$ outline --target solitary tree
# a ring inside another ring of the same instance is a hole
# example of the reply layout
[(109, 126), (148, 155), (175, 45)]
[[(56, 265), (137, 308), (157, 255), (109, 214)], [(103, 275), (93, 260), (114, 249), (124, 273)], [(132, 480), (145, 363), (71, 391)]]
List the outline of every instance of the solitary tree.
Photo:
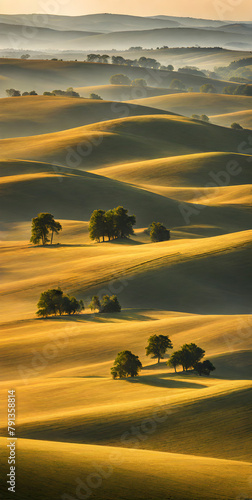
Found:
[(173, 353), (168, 361), (167, 360), (167, 365), (173, 368), (174, 368), (176, 374), (176, 370), (179, 365), (181, 365), (181, 360), (179, 352), (178, 351)]
[(126, 350), (118, 353), (115, 360), (114, 365), (111, 369), (111, 374), (114, 379), (118, 378), (127, 377), (133, 377), (137, 376), (139, 372), (142, 368), (142, 365), (140, 361), (138, 356), (134, 355), (131, 351)]
[(130, 85), (131, 83), (131, 81), (128, 76), (127, 76), (123, 74), (118, 74), (111, 76), (110, 81), (110, 83), (113, 85)]
[(166, 229), (166, 227), (160, 223), (153, 222), (150, 227), (150, 237), (152, 242), (157, 242), (166, 241), (170, 239), (170, 231)]
[(200, 88), (200, 92), (205, 93), (216, 93), (217, 91), (213, 84), (207, 83), (203, 85)]
[(204, 360), (203, 362), (199, 362), (195, 364), (195, 369), (196, 371), (200, 376), (203, 375), (209, 376), (211, 372), (215, 370), (215, 368), (213, 364), (208, 360)]
[(6, 89), (6, 92), (9, 97), (21, 96), (21, 94), (19, 90), (17, 90), (10, 88), (12, 89)]
[(49, 213), (40, 213), (37, 217), (32, 219), (32, 232), (30, 241), (34, 244), (39, 244), (41, 240), (43, 245), (49, 242), (48, 235), (51, 230), (51, 245), (53, 241), (53, 237), (54, 233), (57, 234), (63, 229), (60, 223), (54, 220), (54, 216)]
[(157, 358), (159, 363), (161, 358), (162, 360), (167, 350), (168, 349), (172, 349), (173, 346), (171, 341), (168, 336), (158, 335), (154, 335), (149, 338), (148, 342), (148, 346), (146, 348), (146, 354), (147, 356), (151, 355), (153, 359), (154, 358)]
[(173, 79), (170, 85), (170, 89), (174, 89), (183, 90), (185, 89), (185, 86), (181, 80), (177, 79)]
[(91, 239), (94, 240), (101, 242), (100, 241), (101, 236), (103, 240), (104, 241), (106, 233), (106, 226), (105, 211), (103, 210), (95, 210), (92, 214), (90, 219), (89, 228), (89, 234)]

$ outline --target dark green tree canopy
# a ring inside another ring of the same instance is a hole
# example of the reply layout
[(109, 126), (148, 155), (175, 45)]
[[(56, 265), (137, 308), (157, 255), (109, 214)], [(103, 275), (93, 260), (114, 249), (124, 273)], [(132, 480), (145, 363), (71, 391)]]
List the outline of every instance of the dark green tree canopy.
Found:
[(204, 357), (205, 351), (193, 343), (189, 344), (184, 344), (181, 349), (173, 353), (170, 359), (167, 364), (174, 367), (176, 372), (176, 367), (180, 365), (183, 367), (183, 371), (186, 371), (191, 368), (195, 368), (196, 364)]
[(89, 307), (92, 311), (99, 310), (100, 313), (101, 308), (101, 304), (98, 296), (93, 296), (90, 304)]
[(217, 91), (213, 84), (209, 83), (207, 83), (203, 85), (200, 88), (200, 92), (205, 93), (216, 93)]
[(129, 77), (123, 74), (116, 74), (112, 76), (111, 75), (110, 82), (113, 85), (130, 85), (131, 83), (131, 81)]
[(39, 244), (41, 241), (43, 245), (49, 242), (48, 234), (51, 230), (51, 245), (53, 241), (53, 237), (54, 233), (57, 234), (63, 229), (60, 223), (54, 220), (54, 216), (49, 213), (40, 213), (37, 217), (32, 219), (32, 232), (30, 242), (34, 244)]
[(104, 295), (101, 302), (101, 307), (100, 312), (103, 313), (110, 313), (119, 312), (121, 311), (121, 307), (117, 297), (116, 295), (111, 296), (107, 295)]
[(159, 363), (161, 358), (162, 360), (167, 350), (168, 349), (172, 349), (173, 346), (171, 341), (168, 336), (160, 335), (153, 335), (149, 338), (148, 342), (148, 346), (146, 348), (146, 354), (147, 356), (151, 355), (153, 359), (154, 358), (157, 358)]
[(82, 300), (78, 301), (75, 297), (71, 297), (67, 295), (64, 295), (63, 291), (59, 288), (57, 289), (50, 289), (42, 293), (41, 294), (39, 301), (37, 305), (38, 308), (37, 315), (41, 317), (46, 317), (59, 314), (59, 315), (66, 314), (70, 315), (75, 313), (80, 312), (84, 309), (84, 304)]
[(213, 364), (208, 360), (203, 360), (205, 361), (196, 363), (195, 368), (195, 370), (200, 376), (203, 375), (209, 376), (211, 372), (215, 370), (215, 368)]
[(137, 376), (139, 372), (142, 368), (142, 365), (140, 361), (138, 356), (134, 355), (131, 351), (126, 350), (118, 353), (115, 360), (114, 365), (111, 369), (112, 378), (133, 377)]
[(152, 242), (157, 242), (166, 241), (170, 239), (170, 232), (164, 225), (159, 222), (153, 222), (150, 226), (150, 237)]
[(120, 206), (119, 207), (109, 210), (106, 212), (103, 210), (95, 210), (92, 214), (90, 219), (89, 228), (89, 235), (92, 240), (100, 241), (101, 237), (103, 242), (105, 241), (105, 237), (107, 237), (109, 241), (118, 237), (123, 238), (128, 237), (133, 234), (134, 234), (133, 227), (136, 223), (136, 218), (134, 215), (130, 216), (128, 214), (128, 210), (123, 208), (124, 207)]

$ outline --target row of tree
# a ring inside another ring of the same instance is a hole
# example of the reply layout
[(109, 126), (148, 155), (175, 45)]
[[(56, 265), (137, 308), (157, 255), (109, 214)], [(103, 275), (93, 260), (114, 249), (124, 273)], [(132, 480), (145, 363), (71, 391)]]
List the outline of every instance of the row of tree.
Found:
[(121, 206), (118, 207), (107, 211), (101, 210), (95, 210), (92, 214), (90, 219), (89, 228), (89, 234), (91, 239), (101, 242), (100, 241), (101, 238), (104, 243), (106, 236), (109, 241), (118, 238), (124, 238), (134, 234), (133, 227), (136, 223), (136, 219), (135, 215), (129, 216), (128, 211)]
[[(189, 370), (187, 369), (193, 369), (200, 375), (205, 375), (209, 376), (211, 372), (215, 370), (215, 368), (212, 363), (208, 360), (201, 361), (205, 354), (204, 350), (193, 343), (189, 344), (184, 344), (181, 349), (173, 353), (169, 360), (167, 361), (167, 365), (174, 368), (176, 372), (178, 366), (182, 366), (184, 372)], [(138, 356), (134, 355), (131, 351), (126, 350), (118, 353), (113, 366), (111, 369), (111, 373), (113, 378), (133, 377), (137, 376), (142, 368), (142, 364)], [(168, 349), (172, 349), (173, 345), (169, 337), (162, 335), (152, 335), (148, 340), (148, 344), (146, 348), (146, 355), (158, 359), (158, 364), (162, 358), (163, 359)]]
[[(63, 293), (60, 287), (56, 289), (50, 289), (42, 293), (41, 293), (39, 301), (37, 305), (38, 308), (37, 315), (44, 318), (51, 316), (64, 315), (72, 315), (79, 313), (85, 309), (84, 302), (68, 295)], [(97, 311), (100, 313), (117, 313), (121, 311), (121, 306), (116, 295), (110, 296), (105, 294), (100, 300), (98, 296), (93, 297), (89, 306), (92, 311)]]
[(138, 59), (133, 59), (125, 58), (121, 56), (114, 56), (110, 57), (109, 55), (105, 54), (92, 53), (87, 55), (87, 62), (95, 62), (108, 64), (110, 60), (113, 65), (120, 65), (134, 67), (140, 67), (154, 69), (161, 69), (170, 71), (174, 71), (174, 66), (170, 64), (166, 66), (162, 65), (156, 59), (142, 56)]
[[(59, 96), (76, 97), (80, 97), (79, 93), (75, 92), (73, 88), (69, 87), (68, 89), (64, 90), (57, 89), (50, 92), (46, 91), (42, 94), (45, 96)], [(6, 89), (6, 94), (10, 97), (28, 96), (36, 96), (39, 94), (34, 90), (33, 90), (29, 92), (26, 91), (22, 93), (20, 92), (22, 91), (11, 88), (12, 89)]]

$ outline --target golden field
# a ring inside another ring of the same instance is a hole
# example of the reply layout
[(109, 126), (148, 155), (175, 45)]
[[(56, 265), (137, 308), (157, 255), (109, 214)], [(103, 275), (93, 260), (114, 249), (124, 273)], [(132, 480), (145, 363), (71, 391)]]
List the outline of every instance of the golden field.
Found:
[[(90, 498), (109, 500), (113, 498), (129, 500), (236, 500), (251, 497), (251, 353), (252, 349), (251, 288), (251, 166), (252, 152), (248, 131), (238, 131), (189, 119), (193, 105), (203, 110), (200, 94), (192, 94), (190, 105), (182, 95), (149, 98), (129, 109), (131, 114), (123, 118), (112, 115), (111, 102), (57, 98), (35, 97), (15, 99), (17, 119), (12, 119), (13, 98), (4, 99), (1, 120), (7, 130), (15, 120), (15, 135), (0, 139), (1, 277), (0, 289), (1, 325), (1, 412), (6, 415), (8, 389), (15, 388), (17, 396), (17, 500), (72, 500), (89, 493)], [(201, 377), (192, 372), (172, 371), (166, 364), (168, 356), (159, 364), (144, 354), (147, 341), (152, 334), (169, 335), (176, 351), (183, 343), (194, 342), (204, 349), (216, 368), (211, 377)], [(89, 239), (88, 222), (94, 208), (108, 209), (122, 204), (138, 219), (132, 239), (95, 243)], [(36, 306), (41, 292), (57, 286), (85, 301), (85, 309), (82, 314), (44, 319), (36, 318)], [(31, 218), (42, 212), (51, 212), (64, 228), (52, 245), (36, 246), (29, 244)], [(128, 348), (142, 360), (143, 370), (135, 379), (111, 380), (110, 369), (117, 353)], [(121, 314), (92, 314), (88, 307), (92, 294), (117, 294), (122, 307)], [(228, 101), (222, 96), (222, 108), (215, 94), (206, 105), (217, 115), (245, 113), (250, 98)], [(171, 241), (152, 243), (145, 230), (153, 220), (163, 222), (171, 231)], [(6, 423), (1, 422), (1, 468), (6, 470)], [(167, 109), (158, 104), (157, 99), (164, 99)], [(26, 120), (32, 99), (34, 106)], [(215, 97), (216, 108), (209, 102)], [(161, 115), (154, 108), (163, 109)]]

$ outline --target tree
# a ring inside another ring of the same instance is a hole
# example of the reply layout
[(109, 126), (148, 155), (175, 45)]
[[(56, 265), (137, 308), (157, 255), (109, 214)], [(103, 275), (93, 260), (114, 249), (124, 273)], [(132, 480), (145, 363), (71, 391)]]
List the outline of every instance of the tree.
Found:
[(30, 54), (27, 53), (20, 56), (22, 57), (19, 58), (23, 59), (27, 59), (30, 58)]
[(176, 374), (176, 369), (180, 364), (181, 366), (181, 360), (180, 356), (179, 351), (177, 351), (172, 354), (170, 358), (167, 362), (167, 365), (174, 368)]
[(193, 343), (189, 344), (184, 344), (180, 350), (175, 352), (179, 359), (184, 371), (186, 371), (190, 368), (194, 368), (196, 364), (197, 363), (204, 357), (205, 351)]
[(54, 220), (54, 216), (49, 213), (40, 213), (37, 217), (32, 219), (32, 232), (30, 242), (34, 244), (40, 244), (40, 240), (44, 246), (49, 241), (48, 236), (51, 230), (51, 243), (52, 245), (54, 233), (57, 234), (63, 229), (60, 223)]
[(146, 80), (141, 78), (136, 78), (138, 79), (133, 80), (131, 83), (132, 86), (141, 87), (146, 87), (147, 85), (147, 84)]
[(100, 312), (103, 313), (108, 313), (121, 312), (121, 307), (116, 295), (109, 297), (109, 295), (104, 295), (101, 302)]
[(243, 127), (238, 123), (235, 122), (231, 124), (231, 128), (237, 130), (243, 130)]
[(45, 292), (41, 293), (39, 301), (37, 305), (38, 308), (37, 315), (41, 317), (47, 317), (51, 315), (61, 315), (65, 313), (69, 315), (74, 314), (77, 312), (81, 312), (84, 308), (84, 304), (82, 300), (78, 301), (75, 297), (71, 297), (67, 295), (64, 295), (62, 290), (60, 288), (56, 289), (50, 289)]
[(10, 88), (12, 89), (6, 89), (6, 92), (9, 97), (12, 97), (21, 96), (21, 94), (19, 90), (17, 90)]
[(142, 365), (140, 361), (138, 356), (134, 355), (131, 351), (126, 350), (118, 353), (114, 362), (114, 364), (111, 370), (112, 377), (115, 379), (125, 377), (133, 377), (137, 376), (139, 372), (142, 368)]
[(174, 89), (183, 90), (185, 89), (185, 86), (181, 80), (177, 79), (173, 79), (170, 85), (170, 89)]
[(124, 207), (120, 206), (115, 209), (114, 210), (115, 224), (118, 231), (118, 235), (120, 238), (124, 238), (134, 234), (133, 227), (136, 223), (136, 219), (135, 215), (129, 216), (128, 215), (128, 210), (123, 208)]
[(119, 231), (117, 225), (115, 210), (116, 209), (113, 209), (108, 211), (105, 214), (106, 232), (106, 236), (107, 236), (109, 241), (119, 236)]
[(92, 310), (90, 311), (99, 310), (100, 313), (101, 307), (100, 301), (98, 296), (93, 296), (90, 304), (89, 307)]
[(223, 94), (225, 94), (232, 95), (234, 92), (234, 87), (231, 85), (227, 86), (226, 85), (223, 89)]
[(170, 239), (170, 231), (166, 229), (166, 227), (160, 223), (158, 222), (153, 222), (150, 227), (150, 237), (152, 242), (157, 242), (166, 241)]
[(210, 120), (208, 116), (204, 114), (203, 114), (200, 116), (200, 120), (208, 123)]
[(89, 99), (99, 100), (103, 100), (98, 94), (92, 93), (91, 93), (89, 97), (91, 98)]
[(34, 90), (33, 90), (29, 92), (29, 95), (38, 95), (36, 91)]
[(147, 356), (152, 355), (152, 358), (157, 358), (159, 363), (161, 358), (162, 360), (167, 350), (168, 349), (172, 349), (173, 346), (171, 341), (168, 336), (160, 335), (152, 335), (148, 340), (148, 345), (146, 348), (146, 354)]
[(174, 66), (170, 64), (167, 66), (167, 70), (172, 71), (174, 71)]
[(216, 93), (217, 91), (213, 84), (207, 83), (203, 85), (200, 88), (200, 92), (205, 93)]
[(195, 364), (195, 369), (196, 371), (200, 376), (203, 375), (209, 376), (211, 372), (215, 370), (216, 369), (212, 363), (208, 360), (204, 360), (203, 362), (199, 362)]
[(130, 85), (131, 83), (131, 81), (128, 76), (127, 76), (123, 74), (118, 74), (111, 76), (110, 81), (110, 83), (113, 85)]
[(106, 233), (106, 224), (105, 211), (100, 209), (94, 211), (91, 216), (89, 226), (89, 233), (91, 240), (95, 240), (100, 242), (100, 238), (102, 237), (104, 243), (104, 241)]

